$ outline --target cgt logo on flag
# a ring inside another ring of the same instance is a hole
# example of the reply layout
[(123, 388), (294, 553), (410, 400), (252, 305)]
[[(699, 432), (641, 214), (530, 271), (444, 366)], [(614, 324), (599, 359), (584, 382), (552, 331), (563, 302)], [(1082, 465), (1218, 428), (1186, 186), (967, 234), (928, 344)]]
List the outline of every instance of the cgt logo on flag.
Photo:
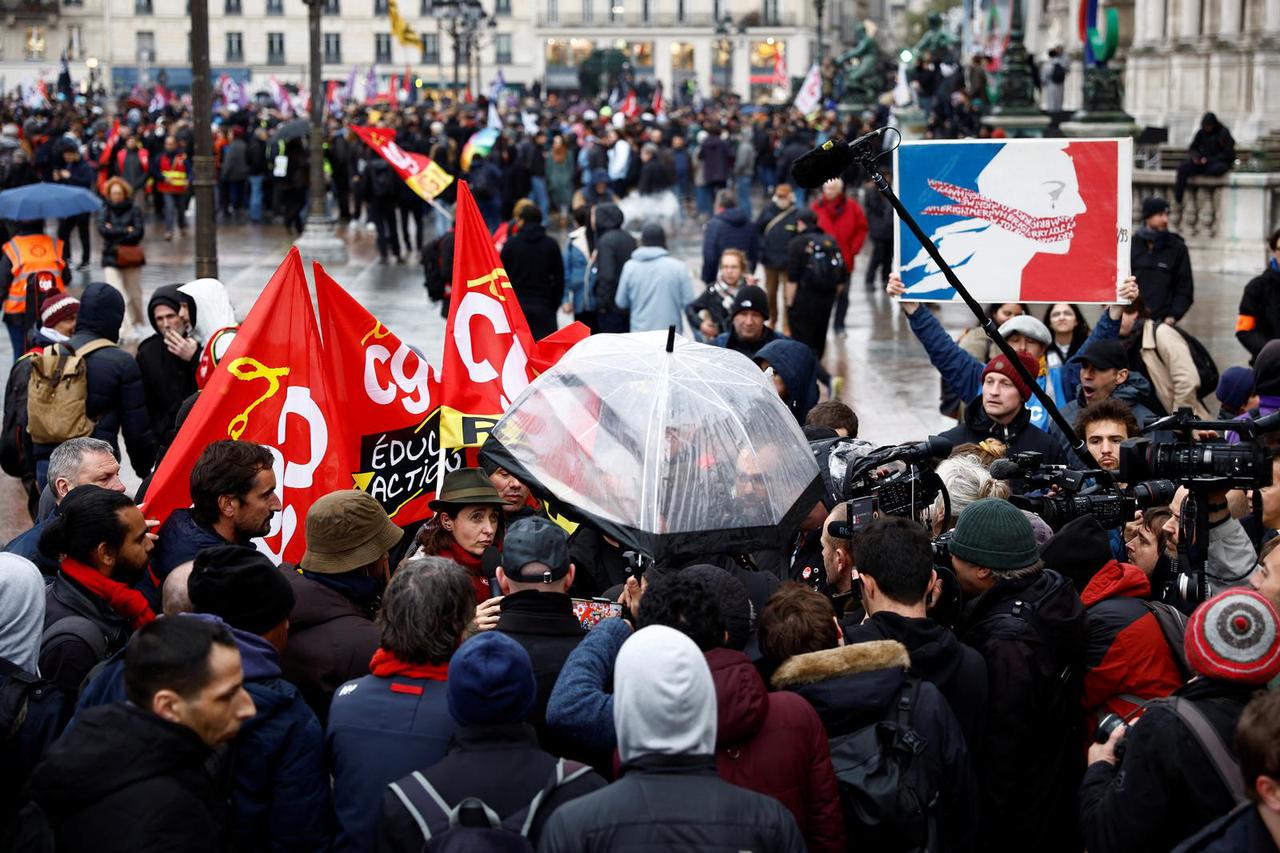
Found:
[(387, 128), (372, 128), (352, 125), (352, 129), (364, 141), (389, 163), (405, 183), (426, 201), (436, 199), (455, 179), (431, 159), (419, 154), (403, 150), (395, 141), (395, 131)]

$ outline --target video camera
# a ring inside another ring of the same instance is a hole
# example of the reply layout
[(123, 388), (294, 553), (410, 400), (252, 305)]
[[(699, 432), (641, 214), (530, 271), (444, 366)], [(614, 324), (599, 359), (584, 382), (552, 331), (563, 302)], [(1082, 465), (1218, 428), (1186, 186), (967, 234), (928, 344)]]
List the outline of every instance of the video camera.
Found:
[[(1111, 473), (1100, 469), (1073, 470), (1064, 466), (1043, 464), (1041, 453), (1029, 451), (1013, 454), (992, 464), (991, 473), (995, 479), (1019, 481), (1024, 494), (1010, 496), (1010, 502), (1019, 508), (1035, 512), (1055, 531), (1074, 519), (1087, 515), (1093, 515), (1105, 529), (1119, 528), (1133, 519), (1136, 510), (1170, 504), (1176, 491), (1176, 485), (1169, 480), (1150, 480), (1122, 490)], [(1027, 491), (1042, 491), (1041, 495), (1028, 495)]]
[(877, 515), (895, 515), (918, 520), (923, 510), (932, 506), (941, 493), (949, 513), (949, 496), (940, 478), (931, 470), (921, 469), (920, 464), (931, 459), (944, 458), (950, 454), (952, 445), (944, 438), (934, 436), (922, 442), (872, 448), (865, 442), (847, 439), (836, 439), (826, 449), (827, 464), (820, 464), (830, 503), (850, 502), (849, 524), (830, 524), (829, 532), (836, 538), (849, 539), (856, 528)]

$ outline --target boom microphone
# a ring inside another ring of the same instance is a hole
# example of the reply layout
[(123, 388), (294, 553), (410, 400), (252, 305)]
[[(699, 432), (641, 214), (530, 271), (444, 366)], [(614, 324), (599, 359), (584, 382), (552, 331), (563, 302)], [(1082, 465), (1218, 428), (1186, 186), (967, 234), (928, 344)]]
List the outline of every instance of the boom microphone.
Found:
[(899, 460), (911, 463), (917, 463), (929, 459), (944, 458), (950, 455), (953, 447), (951, 440), (939, 435), (929, 437), (924, 441), (901, 446), (899, 453), (895, 454)]
[(1016, 461), (1009, 459), (1002, 458), (994, 461), (990, 467), (990, 472), (993, 479), (1000, 480), (1018, 479), (1022, 472), (1021, 468)]
[(827, 181), (843, 174), (854, 161), (856, 150), (874, 141), (878, 143), (888, 128), (881, 128), (849, 142), (832, 139), (813, 149), (796, 159), (792, 165), (792, 177), (795, 183), (803, 188), (812, 189), (820, 186)]

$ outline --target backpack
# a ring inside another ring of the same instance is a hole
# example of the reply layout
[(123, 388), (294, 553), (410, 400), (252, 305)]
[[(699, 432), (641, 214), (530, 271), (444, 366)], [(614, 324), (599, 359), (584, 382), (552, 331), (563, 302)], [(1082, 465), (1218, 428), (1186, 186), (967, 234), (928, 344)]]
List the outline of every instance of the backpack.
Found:
[(1180, 334), (1187, 344), (1198, 375), (1198, 382), (1197, 397), (1204, 397), (1215, 393), (1220, 377), (1219, 369), (1215, 361), (1203, 344), (1194, 336), (1176, 324), (1173, 328)]
[(828, 295), (836, 293), (838, 287), (844, 283), (848, 277), (843, 257), (834, 239), (826, 235), (810, 239), (807, 251), (808, 256), (800, 284), (803, 288), (810, 289), (817, 294)]
[(1050, 74), (1050, 81), (1055, 84), (1061, 84), (1065, 81), (1067, 73), (1065, 65), (1060, 62), (1054, 62)]
[(424, 267), (424, 286), (431, 301), (438, 302), (443, 300), (447, 289), (450, 283), (446, 280), (442, 266), (443, 261), (440, 243), (443, 237), (437, 237), (428, 243), (422, 250), (422, 260)]
[(1185, 636), (1188, 619), (1187, 615), (1171, 605), (1160, 601), (1143, 601), (1144, 606), (1156, 619), (1173, 655), (1174, 660), (1184, 681), (1189, 681), (1195, 674), (1191, 669), (1187, 658), (1185, 646)]
[(27, 400), (31, 353), (26, 353), (12, 367), (5, 391), (2, 433), (0, 431), (0, 470), (16, 479), (35, 475), (34, 449), (27, 429)]
[(907, 675), (884, 719), (851, 733), (831, 738), (830, 755), (836, 778), (844, 818), (849, 849), (887, 851), (933, 851), (938, 849), (937, 812), (940, 801), (942, 770), (936, 758), (927, 753), (928, 741), (912, 726), (912, 717), (918, 702), (921, 681), (917, 676)]
[(28, 431), (34, 443), (55, 445), (72, 438), (89, 436), (92, 432), (96, 423), (85, 413), (88, 394), (87, 357), (92, 353), (116, 345), (107, 339), (99, 338), (83, 343), (77, 351), (66, 344), (54, 344), (33, 355), (27, 393)]
[[(494, 851), (498, 853), (532, 853), (534, 847), (528, 839), (528, 834), (541, 807), (556, 789), (591, 772), (591, 767), (559, 758), (543, 787), (525, 807), (504, 819), (500, 817), (480, 799), (468, 796), (452, 808), (421, 773), (416, 771), (409, 777), (412, 781), (396, 782), (389, 785), (389, 789), (407, 810), (422, 833), (423, 845), (422, 850), (434, 853)], [(429, 824), (448, 820), (448, 830), (433, 835)]]
[(6, 769), (0, 776), (0, 827), (5, 827), (21, 807), (20, 791), (47, 748), (61, 733), (68, 721), (73, 707), (67, 696), (51, 682), (26, 672), (10, 661), (0, 658), (0, 765)]
[(373, 170), (371, 186), (373, 196), (382, 199), (386, 199), (395, 195), (397, 188), (396, 184), (398, 179), (388, 164)]

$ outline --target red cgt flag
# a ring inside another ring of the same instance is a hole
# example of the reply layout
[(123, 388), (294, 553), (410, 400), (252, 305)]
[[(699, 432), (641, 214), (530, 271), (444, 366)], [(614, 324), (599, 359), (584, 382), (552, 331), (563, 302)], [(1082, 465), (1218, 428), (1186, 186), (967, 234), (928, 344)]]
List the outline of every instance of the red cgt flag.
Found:
[(282, 512), (275, 514), (269, 535), (254, 543), (276, 561), (298, 562), (305, 549), (303, 521), (313, 501), (334, 489), (349, 487), (337, 449), (341, 427), (325, 373), (321, 342), (297, 248), (290, 252), (261, 293), (159, 467), (147, 494), (148, 516), (162, 521), (175, 509), (190, 507), (189, 473), (203, 450), (212, 441), (230, 439), (256, 442), (267, 447), (275, 458), (274, 470)]
[(431, 159), (423, 155), (405, 151), (395, 143), (396, 131), (389, 128), (374, 128), (352, 125), (353, 129), (362, 140), (388, 161), (400, 177), (424, 200), (431, 201), (446, 189), (455, 179)]

